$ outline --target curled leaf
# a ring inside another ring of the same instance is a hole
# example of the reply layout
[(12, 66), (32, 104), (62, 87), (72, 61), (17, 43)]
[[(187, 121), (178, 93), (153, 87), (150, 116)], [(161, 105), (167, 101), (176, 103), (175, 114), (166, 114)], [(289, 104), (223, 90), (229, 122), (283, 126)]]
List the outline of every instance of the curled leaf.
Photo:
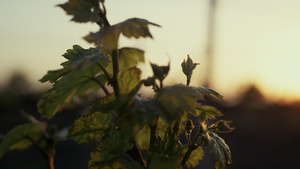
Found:
[(97, 13), (94, 9), (94, 5), (90, 2), (85, 0), (69, 0), (69, 1), (63, 4), (56, 5), (62, 8), (68, 15), (72, 15), (73, 17), (71, 20), (73, 21), (82, 23), (87, 22), (97, 22), (101, 20), (101, 19)]
[(233, 122), (231, 121), (221, 120), (213, 124), (209, 127), (208, 128), (208, 129), (213, 130), (220, 133), (227, 133), (232, 131), (236, 128), (232, 127), (231, 128), (229, 124)]
[(143, 37), (148, 37), (152, 38), (152, 36), (147, 25), (160, 26), (156, 24), (148, 21), (144, 19), (136, 18), (132, 18), (125, 21), (110, 27), (105, 30), (103, 35), (101, 38), (99, 46), (103, 48), (103, 50), (112, 50), (117, 49), (119, 37), (121, 33), (126, 37), (130, 38), (132, 37), (136, 38)]
[(166, 66), (159, 66), (155, 64), (150, 63), (152, 64), (151, 65), (154, 75), (155, 78), (161, 81), (163, 81), (166, 76), (168, 75), (170, 68), (170, 63)]

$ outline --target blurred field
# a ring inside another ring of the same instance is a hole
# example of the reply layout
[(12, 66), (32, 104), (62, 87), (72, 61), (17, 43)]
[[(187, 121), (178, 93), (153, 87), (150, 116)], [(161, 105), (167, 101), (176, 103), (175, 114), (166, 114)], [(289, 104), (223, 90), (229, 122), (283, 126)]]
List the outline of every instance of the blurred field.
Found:
[[(270, 168), (275, 169), (300, 168), (299, 160), (300, 145), (300, 102), (286, 103), (275, 103), (267, 101), (258, 89), (254, 86), (249, 86), (249, 88), (240, 94), (236, 100), (224, 102), (207, 102), (206, 104), (215, 105), (224, 115), (223, 119), (230, 120), (234, 122), (232, 126), (237, 128), (232, 133), (226, 134), (220, 134), (225, 140), (230, 147), (232, 152), (233, 163), (227, 166), (228, 169), (263, 169)], [(43, 92), (39, 91), (30, 90), (30, 86), (25, 77), (15, 74), (7, 84), (0, 89), (0, 134), (3, 135), (16, 125), (26, 123), (19, 113), (21, 109), (34, 116), (39, 118), (36, 107), (36, 103)], [(93, 150), (93, 146), (86, 144), (78, 145), (71, 140), (63, 142), (58, 142), (55, 163), (56, 168), (67, 168), (78, 169), (87, 168), (90, 151)], [(0, 161), (0, 169), (14, 169), (18, 168), (27, 169), (39, 169), (46, 168), (46, 163), (35, 148), (32, 147), (24, 151), (13, 151), (6, 154)], [(61, 129), (70, 126), (82, 108), (78, 107), (75, 109), (67, 110), (59, 114), (49, 121), (50, 124), (56, 124)], [(214, 169), (214, 156), (211, 154), (205, 154), (206, 158), (200, 162), (199, 168)]]

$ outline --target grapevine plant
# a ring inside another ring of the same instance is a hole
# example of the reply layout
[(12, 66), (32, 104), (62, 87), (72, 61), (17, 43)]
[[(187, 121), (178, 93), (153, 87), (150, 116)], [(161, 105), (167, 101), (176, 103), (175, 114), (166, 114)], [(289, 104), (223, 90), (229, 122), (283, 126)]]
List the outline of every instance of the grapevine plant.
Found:
[[(50, 169), (54, 169), (55, 144), (59, 141), (66, 139), (73, 139), (79, 144), (86, 143), (95, 144), (96, 148), (91, 153), (88, 165), (89, 169), (107, 168), (116, 169), (141, 169), (145, 168), (152, 169), (179, 169), (185, 167), (192, 168), (197, 166), (204, 156), (203, 146), (206, 146), (209, 152), (214, 152), (216, 161), (215, 168), (223, 169), (227, 163), (231, 163), (231, 152), (224, 140), (218, 136), (216, 132), (225, 133), (234, 130), (229, 125), (230, 121), (221, 120), (213, 122), (217, 116), (223, 115), (216, 108), (202, 104), (205, 98), (223, 100), (223, 96), (210, 88), (190, 86), (191, 76), (198, 63), (194, 63), (189, 56), (181, 64), (182, 70), (187, 79), (186, 84), (164, 85), (164, 80), (169, 73), (170, 65), (161, 66), (150, 63), (154, 74), (146, 79), (141, 78), (142, 71), (136, 66), (140, 62), (144, 62), (144, 51), (136, 48), (127, 47), (119, 48), (118, 43), (121, 34), (128, 38), (152, 37), (148, 27), (150, 25), (159, 27), (159, 25), (140, 18), (129, 19), (111, 26), (106, 16), (105, 0), (69, 0), (68, 2), (58, 5), (69, 15), (73, 16), (72, 21), (83, 23), (89, 22), (96, 23), (100, 28), (98, 32), (91, 33), (83, 38), (88, 42), (93, 43), (94, 47), (85, 49), (78, 45), (74, 45), (72, 49), (68, 49), (62, 56), (67, 60), (61, 64), (63, 68), (56, 70), (50, 71), (39, 81), (52, 83), (53, 87), (43, 95), (37, 105), (41, 117), (50, 119), (63, 109), (75, 104), (84, 104), (88, 107), (74, 122), (68, 130), (66, 138), (56, 127), (50, 127), (25, 113), (21, 113), (31, 122), (16, 127), (9, 131), (0, 145), (0, 158), (9, 150), (24, 149), (34, 144), (47, 160)], [(140, 92), (142, 86), (153, 88), (153, 97), (145, 98)]]

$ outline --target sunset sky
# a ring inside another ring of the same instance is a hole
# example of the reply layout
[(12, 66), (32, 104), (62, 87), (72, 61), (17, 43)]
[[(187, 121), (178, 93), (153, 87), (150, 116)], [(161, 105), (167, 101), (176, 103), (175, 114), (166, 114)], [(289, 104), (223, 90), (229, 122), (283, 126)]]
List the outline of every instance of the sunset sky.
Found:
[[(300, 0), (219, 0), (217, 5), (214, 73), (211, 87), (223, 94), (228, 99), (240, 91), (242, 87), (248, 84), (256, 84), (267, 97), (276, 100), (291, 99), (300, 99), (300, 9)], [(49, 70), (61, 68), (59, 64), (65, 60), (61, 55), (68, 49), (72, 48), (72, 45), (77, 44), (85, 48), (94, 47), (86, 42), (81, 38), (90, 32), (99, 30), (95, 24), (82, 24), (70, 22), (71, 17), (66, 15), (64, 11), (54, 5), (66, 2), (66, 0), (25, 0), (0, 0), (0, 56), (1, 70), (0, 81), (2, 85), (15, 70), (24, 72), (31, 81), (34, 87), (38, 88), (46, 86), (37, 81)], [(171, 62), (170, 76), (167, 78), (167, 82), (185, 83), (185, 78), (181, 71), (180, 63), (186, 58), (187, 54), (196, 62), (201, 64), (193, 73), (192, 85), (203, 85), (207, 65), (206, 60), (207, 24), (209, 0), (106, 0), (107, 17), (112, 25), (133, 17), (143, 18), (162, 26), (161, 28), (149, 27), (154, 39), (131, 39), (121, 38), (120, 46), (129, 46), (138, 47), (146, 51), (147, 62), (140, 67), (144, 70), (143, 77), (152, 76), (149, 66), (149, 62), (165, 65)]]

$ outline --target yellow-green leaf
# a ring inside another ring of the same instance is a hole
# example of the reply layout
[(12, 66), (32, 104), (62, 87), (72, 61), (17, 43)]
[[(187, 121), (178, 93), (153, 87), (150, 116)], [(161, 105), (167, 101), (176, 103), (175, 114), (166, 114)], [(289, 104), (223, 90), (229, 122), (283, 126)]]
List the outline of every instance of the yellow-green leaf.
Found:
[[(201, 146), (200, 145), (197, 149), (193, 150), (188, 159), (186, 162), (186, 166), (190, 169), (191, 169), (197, 166), (198, 164), (199, 166), (199, 160), (202, 160), (204, 156), (204, 152)], [(184, 157), (184, 155), (186, 152), (188, 148), (187, 146), (183, 148), (181, 153)]]
[(0, 145), (0, 159), (7, 151), (12, 150), (18, 149), (20, 150), (24, 149), (32, 145), (32, 143), (30, 140), (30, 139), (35, 141), (40, 138), (40, 137), (42, 134), (42, 132), (45, 128), (46, 127), (39, 123), (32, 123), (28, 124), (25, 124), (17, 126), (8, 132), (3, 140)]
[[(199, 99), (203, 99), (203, 96), (199, 93), (194, 90), (194, 88), (188, 86), (180, 85), (173, 85), (175, 86), (170, 86), (162, 88), (157, 94), (157, 99), (159, 103), (163, 106), (166, 111), (165, 117), (170, 117), (174, 120), (178, 119), (182, 114), (186, 111), (194, 113), (197, 111), (195, 109), (196, 105), (196, 101)], [(170, 119), (164, 119), (169, 122), (170, 122)]]
[(119, 37), (121, 33), (128, 38), (133, 37), (137, 38), (142, 37), (148, 37), (152, 38), (152, 36), (149, 30), (148, 25), (160, 26), (144, 19), (136, 18), (132, 18), (115, 25), (112, 26), (105, 30), (102, 38), (100, 42), (100, 47), (101, 47), (105, 50), (112, 50), (117, 49)]
[(120, 94), (123, 95), (129, 94), (140, 82), (141, 72), (141, 70), (135, 67), (128, 69), (119, 73), (118, 78), (117, 78), (120, 90)]
[(89, 141), (90, 140), (100, 139), (105, 135), (104, 132), (107, 127), (108, 122), (112, 119), (110, 114), (105, 114), (98, 112), (82, 116), (75, 120), (72, 126), (69, 130), (68, 138), (69, 137), (70, 137), (74, 139), (77, 143), (84, 143)]

